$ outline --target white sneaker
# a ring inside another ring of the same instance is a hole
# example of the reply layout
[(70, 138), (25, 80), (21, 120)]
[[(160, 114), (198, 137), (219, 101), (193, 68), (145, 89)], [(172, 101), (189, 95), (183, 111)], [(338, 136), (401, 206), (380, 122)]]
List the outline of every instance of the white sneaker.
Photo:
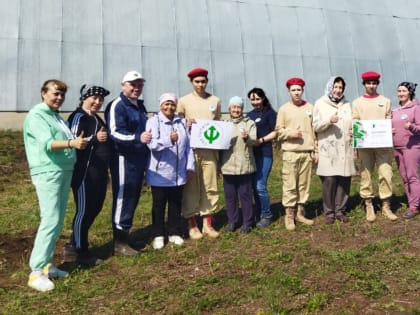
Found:
[(159, 250), (163, 248), (164, 246), (164, 237), (162, 236), (158, 236), (153, 239), (152, 246), (155, 250)]
[(61, 278), (66, 277), (68, 276), (68, 272), (58, 269), (57, 267), (50, 263), (49, 263), (42, 269), (42, 273), (49, 278)]
[(30, 287), (38, 291), (44, 292), (49, 291), (54, 289), (55, 287), (54, 283), (50, 280), (49, 280), (47, 276), (42, 273), (42, 271), (32, 271), (29, 276), (28, 285)]
[(177, 235), (171, 235), (170, 237), (169, 235), (168, 241), (175, 244), (175, 245), (182, 246), (184, 243), (184, 241), (182, 237)]

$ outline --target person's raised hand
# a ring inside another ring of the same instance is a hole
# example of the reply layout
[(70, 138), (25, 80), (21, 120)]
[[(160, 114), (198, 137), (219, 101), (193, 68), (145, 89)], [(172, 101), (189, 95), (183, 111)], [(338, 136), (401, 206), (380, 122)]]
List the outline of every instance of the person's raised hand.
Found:
[(140, 141), (144, 144), (147, 144), (151, 142), (152, 138), (152, 131), (150, 128), (148, 131), (144, 131), (141, 135), (140, 137)]
[(303, 138), (302, 131), (300, 128), (300, 126), (298, 126), (294, 134), (294, 137), (297, 138)]
[(333, 114), (335, 115), (332, 115), (330, 119), (330, 123), (334, 124), (338, 122), (339, 118), (337, 115), (338, 114)]
[(194, 118), (191, 118), (187, 119), (187, 126), (189, 130), (191, 129), (192, 125), (192, 124), (196, 123), (196, 120)]
[(106, 129), (102, 126), (98, 132), (97, 131), (97, 135), (96, 135), (99, 142), (106, 142), (108, 137), (108, 135)]
[(176, 129), (172, 131), (170, 135), (170, 139), (173, 145), (174, 144), (178, 141), (178, 134), (176, 130)]
[(87, 146), (89, 142), (89, 140), (85, 139), (84, 136), (84, 131), (82, 130), (79, 135), (79, 136), (72, 140), (71, 141), (71, 147), (81, 150), (84, 150)]
[(247, 140), (248, 136), (249, 136), (247, 130), (244, 129), (246, 128), (240, 128), (241, 136), (244, 140)]

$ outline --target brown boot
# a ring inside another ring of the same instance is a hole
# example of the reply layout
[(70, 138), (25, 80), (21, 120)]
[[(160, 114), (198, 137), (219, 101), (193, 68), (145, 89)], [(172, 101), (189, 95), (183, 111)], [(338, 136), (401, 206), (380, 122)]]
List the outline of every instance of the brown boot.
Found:
[(285, 210), (286, 214), (285, 215), (285, 225), (286, 229), (290, 231), (295, 230), (294, 213), (294, 208), (290, 207), (286, 207)]
[(305, 210), (303, 205), (302, 204), (298, 204), (297, 208), (296, 221), (307, 225), (313, 225), (314, 223), (314, 221), (305, 217)]
[(374, 222), (376, 219), (375, 211), (372, 203), (372, 199), (368, 198), (366, 199), (364, 199), (364, 201), (366, 212), (366, 220), (369, 222)]
[(195, 217), (190, 217), (192, 218), (188, 219), (189, 227), (189, 235), (190, 239), (197, 240), (202, 238), (203, 236), (198, 227), (196, 222)]
[(389, 219), (389, 220), (394, 221), (398, 219), (398, 217), (392, 212), (391, 207), (390, 199), (384, 199), (383, 201), (382, 199), (382, 204), (381, 211), (382, 209), (382, 214)]
[(219, 237), (220, 233), (215, 230), (212, 226), (212, 215), (208, 215), (203, 217), (203, 227), (202, 231), (203, 235), (207, 235), (211, 238), (215, 238)]

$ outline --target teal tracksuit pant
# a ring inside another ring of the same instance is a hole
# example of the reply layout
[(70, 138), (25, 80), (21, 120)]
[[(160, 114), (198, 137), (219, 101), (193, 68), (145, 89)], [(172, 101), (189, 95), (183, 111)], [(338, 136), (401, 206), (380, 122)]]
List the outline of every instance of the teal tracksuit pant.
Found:
[(30, 267), (33, 271), (40, 270), (53, 260), (54, 253), (57, 239), (62, 229), (66, 211), (72, 175), (72, 171), (52, 171), (38, 174), (32, 176), (32, 181), (35, 187), (38, 198), (40, 210), (40, 224), (36, 236), (30, 259)]

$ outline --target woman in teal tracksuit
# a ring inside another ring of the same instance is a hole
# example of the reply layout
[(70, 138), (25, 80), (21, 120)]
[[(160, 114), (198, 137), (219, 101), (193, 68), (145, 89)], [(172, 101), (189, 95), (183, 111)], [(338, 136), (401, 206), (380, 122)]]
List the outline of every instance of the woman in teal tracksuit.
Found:
[(54, 289), (54, 284), (50, 278), (67, 276), (67, 272), (60, 270), (51, 263), (54, 253), (56, 241), (63, 225), (70, 187), (71, 178), (76, 156), (74, 148), (83, 149), (88, 145), (82, 134), (79, 138), (74, 138), (66, 123), (58, 114), (58, 110), (64, 102), (67, 87), (64, 82), (57, 80), (48, 80), (43, 85), (41, 89), (42, 102), (30, 110), (24, 122), (24, 143), (31, 176), (38, 197), (40, 210), (40, 222), (30, 259), (30, 266), (32, 271), (29, 277), (28, 285), (38, 291), (48, 291)]

